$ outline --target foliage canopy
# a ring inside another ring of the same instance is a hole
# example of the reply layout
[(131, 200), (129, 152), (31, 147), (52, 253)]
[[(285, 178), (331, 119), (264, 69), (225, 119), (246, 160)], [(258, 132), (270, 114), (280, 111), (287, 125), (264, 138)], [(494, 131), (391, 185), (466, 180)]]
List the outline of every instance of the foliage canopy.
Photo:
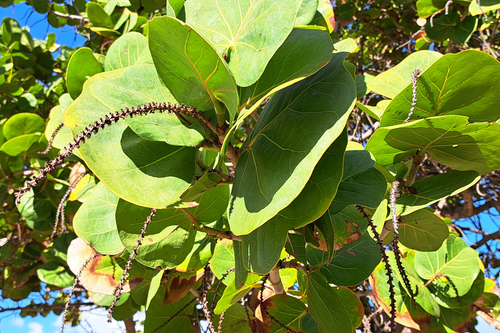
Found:
[[(52, 34), (44, 41), (35, 40), (14, 19), (4, 19), (0, 31), (0, 116), (0, 154), (2, 203), (0, 264), (2, 297), (20, 301), (41, 288), (40, 281), (60, 294), (44, 311), (36, 303), (22, 310), (22, 316), (53, 311), (76, 325), (85, 296), (133, 330), (132, 314), (145, 309), (144, 332), (190, 332), (208, 326), (211, 332), (340, 332), (397, 330), (396, 325), (424, 332), (472, 332), (478, 314), (497, 327), (500, 308), (495, 267), (496, 254), (487, 242), (500, 236), (479, 230), (484, 238), (471, 247), (454, 219), (474, 216), (497, 205), (500, 134), (500, 65), (497, 60), (496, 31), (500, 18), (500, 3), (468, 1), (356, 1), (332, 6), (329, 1), (283, 0), (230, 2), (183, 0), (154, 1), (122, 0), (65, 3), (33, 0), (27, 2), (53, 26), (75, 25), (88, 40), (85, 46), (74, 50), (57, 45)], [(486, 244), (487, 255), (474, 250)]]

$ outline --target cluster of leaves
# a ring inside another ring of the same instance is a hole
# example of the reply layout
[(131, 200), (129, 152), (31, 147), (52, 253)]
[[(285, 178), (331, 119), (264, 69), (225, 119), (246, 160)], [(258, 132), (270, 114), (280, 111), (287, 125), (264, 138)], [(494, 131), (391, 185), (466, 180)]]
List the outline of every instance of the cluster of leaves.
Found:
[[(8, 93), (19, 108), (21, 97), (30, 94), (38, 101), (31, 109), (2, 108), (4, 142), (1, 148), (5, 198), (0, 261), (18, 260), (3, 268), (2, 298), (23, 299), (43, 281), (53, 289), (69, 288), (77, 279), (95, 304), (112, 308), (112, 317), (123, 321), (142, 309), (146, 309), (145, 332), (200, 331), (204, 320), (212, 331), (267, 332), (351, 332), (363, 323), (364, 329), (383, 329), (384, 323), (371, 315), (383, 310), (401, 325), (429, 332), (466, 331), (479, 312), (497, 318), (500, 306), (496, 282), (487, 278), (477, 254), (429, 206), (474, 186), (482, 175), (500, 169), (498, 110), (500, 63), (485, 52), (470, 50), (448, 55), (422, 50), (410, 55), (401, 63), (369, 80), (355, 71), (366, 63), (352, 60), (363, 48), (336, 28), (330, 1), (277, 0), (264, 2), (243, 1), (222, 8), (217, 1), (185, 1), (152, 2), (117, 1), (62, 4), (33, 0), (35, 10), (64, 21), (79, 20), (81, 29), (92, 36), (86, 47), (74, 51), (67, 63), (61, 56), (54, 66), (66, 72), (64, 78), (37, 72), (37, 61), (25, 64), (17, 59), (52, 57), (53, 42), (32, 42), (27, 31), (8, 18), (3, 24), (2, 36), (12, 75), (2, 74), (19, 88)], [(426, 1), (418, 1), (419, 15), (429, 17), (440, 11), (424, 29), (429, 38), (444, 18), (450, 19), (463, 4), (445, 4), (432, 11)], [(353, 131), (351, 111), (367, 113), (373, 135), (365, 146), (357, 143), (364, 133)], [(423, 158), (448, 167), (445, 172), (425, 178), (420, 168)], [(11, 193), (38, 172), (48, 178), (28, 185), (16, 208)], [(455, 40), (472, 16), (461, 15), (457, 30), (449, 30), (446, 36), (462, 46), (467, 40)], [(37, 154), (62, 122), (49, 153), (61, 166)], [(347, 4), (337, 7), (338, 23), (348, 17)], [(364, 96), (371, 90), (379, 104), (371, 105)], [(368, 6), (374, 16), (387, 2)], [(51, 109), (46, 126), (42, 117), (45, 104)], [(400, 182), (397, 199), (388, 185)], [(391, 273), (381, 258), (387, 257)], [(38, 98), (34, 86), (45, 96)], [(75, 139), (71, 147), (57, 153)], [(395, 238), (403, 245), (399, 252)], [(79, 311), (69, 310), (75, 319)]]

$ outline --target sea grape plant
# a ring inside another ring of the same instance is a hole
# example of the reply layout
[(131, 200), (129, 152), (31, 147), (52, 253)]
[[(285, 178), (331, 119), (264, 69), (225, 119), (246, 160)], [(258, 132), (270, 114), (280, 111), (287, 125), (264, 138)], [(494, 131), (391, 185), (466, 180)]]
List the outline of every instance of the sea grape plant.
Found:
[[(421, 50), (368, 83), (369, 90), (388, 99), (384, 110), (357, 103), (356, 75), (346, 57), (357, 48), (356, 41), (331, 39), (331, 12), (318, 12), (314, 1), (288, 0), (221, 2), (217, 1), (168, 1), (169, 15), (153, 18), (145, 27), (145, 36), (136, 32), (125, 33), (112, 44), (104, 60), (85, 47), (74, 52), (68, 64), (66, 78), (69, 93), (60, 97), (61, 105), (51, 110), (46, 136), (50, 139), (55, 128), (59, 131), (51, 144), (62, 151), (16, 193), (19, 207), (28, 207), (38, 200), (32, 191), (69, 158), (85, 163), (84, 171), (75, 172), (72, 190), (84, 181), (89, 191), (70, 226), (78, 236), (68, 248), (68, 264), (95, 303), (110, 307), (110, 315), (123, 320), (142, 308), (146, 309), (145, 332), (191, 332), (206, 324), (211, 331), (266, 332), (352, 332), (362, 324), (367, 331), (380, 307), (389, 317), (391, 331), (397, 323), (419, 331), (442, 332), (464, 329), (475, 316), (475, 312), (496, 309), (491, 294), (476, 252), (465, 244), (429, 206), (474, 185), (482, 175), (500, 168), (500, 127), (499, 123), (500, 63), (488, 54), (474, 50), (445, 55)], [(365, 146), (347, 141), (348, 118), (355, 105), (381, 123)], [(448, 172), (425, 178), (419, 177), (419, 167), (425, 158), (448, 167)]]

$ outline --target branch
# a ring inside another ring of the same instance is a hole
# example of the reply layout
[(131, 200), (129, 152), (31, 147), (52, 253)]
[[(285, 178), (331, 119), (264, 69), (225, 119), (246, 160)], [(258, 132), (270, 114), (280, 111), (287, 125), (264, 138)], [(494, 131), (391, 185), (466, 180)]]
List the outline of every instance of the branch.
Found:
[(476, 249), (484, 245), (489, 241), (495, 239), (500, 239), (500, 230), (496, 232), (491, 234), (487, 234), (479, 241), (471, 246), (471, 248)]
[[(45, 304), (39, 304), (36, 306), (23, 307), (7, 308), (2, 308), (0, 309), (0, 313), (12, 311), (16, 311), (20, 310), (30, 312), (34, 312), (38, 313), (47, 311), (56, 310), (64, 310), (66, 305), (64, 304), (55, 304), (51, 305)], [(95, 303), (91, 302), (86, 302), (82, 303), (73, 303), (69, 305), (70, 308), (74, 308), (82, 306), (93, 306), (98, 307)]]
[(242, 240), (241, 236), (237, 236), (235, 235), (230, 231), (225, 231), (212, 228), (206, 226), (197, 220), (197, 218), (190, 213), (185, 209), (181, 209), (189, 218), (193, 223), (196, 228), (200, 231), (208, 234), (209, 235), (219, 239), (223, 239), (236, 240), (240, 241)]
[(280, 278), (279, 272), (279, 268), (280, 267), (276, 266), (269, 273), (269, 280), (272, 284), (275, 292), (275, 294), (285, 294), (285, 292), (284, 287)]
[(75, 21), (80, 21), (82, 25), (84, 25), (90, 23), (89, 19), (83, 17), (78, 15), (67, 14), (55, 11), (50, 10), (49, 13), (59, 18)]

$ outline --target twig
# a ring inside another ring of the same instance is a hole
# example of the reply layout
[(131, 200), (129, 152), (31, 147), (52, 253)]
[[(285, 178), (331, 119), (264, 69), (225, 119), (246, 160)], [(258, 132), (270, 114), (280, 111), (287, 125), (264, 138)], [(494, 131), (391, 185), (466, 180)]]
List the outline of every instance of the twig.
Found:
[(208, 324), (208, 328), (210, 333), (215, 333), (211, 312), (208, 307), (207, 295), (208, 289), (210, 285), (208, 277), (210, 270), (209, 265), (208, 263), (205, 267), (204, 272), (203, 288), (202, 299), (202, 308), (205, 315), (206, 320)]
[(91, 256), (85, 260), (79, 270), (77, 275), (76, 275), (74, 283), (69, 294), (67, 303), (66, 303), (62, 317), (62, 321), (61, 332), (62, 333), (64, 332), (65, 320), (68, 310), (69, 310), (70, 302), (76, 287), (79, 281), (81, 275), (86, 266), (94, 259), (98, 256), (100, 255), (96, 253)]
[(132, 266), (132, 262), (137, 254), (139, 248), (146, 233), (147, 227), (152, 223), (152, 219), (155, 215), (157, 211), (156, 209), (152, 209), (150, 214), (145, 221), (139, 237), (135, 246), (130, 255), (127, 263), (124, 270), (119, 284), (113, 293), (115, 297), (111, 305), (108, 310), (107, 319), (108, 323), (112, 322), (112, 315), (115, 307), (121, 296), (123, 289), (128, 273)]
[(38, 154), (43, 155), (47, 154), (51, 150), (53, 142), (56, 136), (59, 131), (64, 125), (64, 123), (60, 123), (56, 128), (52, 134), (47, 146), (47, 147), (44, 151), (38, 152)]
[(218, 239), (223, 239), (236, 240), (240, 241), (242, 240), (241, 236), (237, 236), (235, 235), (230, 231), (224, 231), (208, 227), (199, 222), (197, 218), (190, 213), (190, 212), (183, 208), (181, 210), (184, 212), (193, 223), (196, 228), (200, 231), (205, 233)]
[(61, 219), (61, 233), (66, 233), (67, 229), (65, 225), (65, 204), (68, 199), (70, 194), (71, 194), (78, 184), (80, 180), (84, 177), (85, 173), (81, 173), (76, 176), (76, 177), (73, 182), (69, 187), (60, 202), (57, 209), (55, 222), (53, 230), (50, 239), (53, 239), (57, 232), (57, 228), (59, 224), (59, 216)]
[(373, 234), (380, 249), (383, 261), (385, 265), (386, 273), (388, 278), (389, 290), (389, 297), (391, 302), (390, 307), (390, 326), (391, 332), (395, 332), (395, 328), (396, 324), (395, 321), (396, 311), (396, 307), (395, 288), (392, 273), (392, 269), (389, 263), (389, 259), (387, 255), (379, 234), (372, 220), (365, 211), (363, 207), (359, 205), (355, 206), (358, 210), (368, 222)]

